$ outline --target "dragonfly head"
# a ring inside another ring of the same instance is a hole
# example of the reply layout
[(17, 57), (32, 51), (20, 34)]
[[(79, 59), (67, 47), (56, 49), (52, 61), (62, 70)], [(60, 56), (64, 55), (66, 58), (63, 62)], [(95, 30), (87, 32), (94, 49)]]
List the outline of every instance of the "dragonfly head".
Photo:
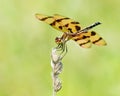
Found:
[(61, 44), (62, 43), (62, 39), (60, 37), (56, 37), (55, 40), (55, 41), (57, 44)]

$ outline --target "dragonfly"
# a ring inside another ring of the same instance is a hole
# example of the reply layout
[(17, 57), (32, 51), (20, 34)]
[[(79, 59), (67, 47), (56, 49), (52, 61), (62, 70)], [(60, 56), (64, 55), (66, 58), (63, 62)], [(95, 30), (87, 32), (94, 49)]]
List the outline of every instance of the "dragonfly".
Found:
[(95, 31), (89, 30), (96, 26), (102, 24), (99, 22), (97, 22), (87, 27), (82, 29), (82, 28), (79, 22), (76, 21), (68, 17), (57, 14), (55, 14), (51, 16), (46, 15), (37, 13), (36, 15), (35, 13), (36, 18), (39, 20), (44, 22), (48, 24), (54, 28), (64, 33), (63, 34), (61, 37), (56, 37), (55, 41), (58, 45), (58, 47), (61, 47), (64, 51), (65, 47), (65, 43), (70, 40), (73, 40), (78, 43), (81, 47), (86, 48), (90, 48), (92, 45), (93, 44), (100, 46), (104, 46), (107, 45), (106, 41), (97, 33)]

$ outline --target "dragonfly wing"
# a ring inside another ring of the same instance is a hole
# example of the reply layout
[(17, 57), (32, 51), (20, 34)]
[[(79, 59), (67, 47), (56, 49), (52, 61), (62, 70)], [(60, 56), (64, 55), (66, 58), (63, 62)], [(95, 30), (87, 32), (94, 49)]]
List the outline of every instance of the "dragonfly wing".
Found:
[(91, 42), (96, 45), (101, 46), (107, 45), (106, 41), (98, 34), (94, 31), (89, 31), (90, 36), (91, 34), (90, 38)]
[(80, 23), (73, 20), (67, 17), (59, 15), (60, 14), (54, 14), (54, 18), (56, 19), (56, 23), (57, 21), (61, 26), (64, 30), (65, 29), (66, 32), (76, 33), (77, 32), (80, 30), (81, 30), (81, 28)]
[(99, 36), (95, 31), (89, 31), (81, 33), (80, 34), (73, 37), (72, 39), (77, 42), (80, 46), (86, 48), (90, 48), (92, 44), (94, 44), (100, 46), (105, 46), (106, 44), (105, 40), (101, 37), (100, 38), (100, 34)]
[(83, 33), (82, 33), (77, 36), (74, 36), (72, 39), (80, 45), (81, 47), (86, 48), (90, 48), (92, 45), (92, 41), (91, 43), (90, 37), (87, 33), (87, 32)]
[(60, 31), (61, 31), (65, 32), (66, 31), (61, 28), (62, 25), (59, 23), (55, 21), (57, 20), (53, 17), (55, 16), (49, 16), (42, 14), (37, 14), (39, 13), (35, 14), (36, 18), (39, 19), (39, 20), (44, 22), (48, 24), (54, 28)]

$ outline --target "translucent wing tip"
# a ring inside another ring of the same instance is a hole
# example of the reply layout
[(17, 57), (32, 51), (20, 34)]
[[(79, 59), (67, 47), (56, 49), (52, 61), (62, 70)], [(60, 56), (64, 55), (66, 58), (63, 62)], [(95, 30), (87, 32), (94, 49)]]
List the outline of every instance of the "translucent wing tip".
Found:
[(35, 16), (38, 20), (40, 15), (39, 13), (36, 13)]
[(106, 46), (107, 45), (106, 41), (102, 39), (103, 40), (101, 40), (98, 42), (94, 43), (95, 45), (102, 46)]

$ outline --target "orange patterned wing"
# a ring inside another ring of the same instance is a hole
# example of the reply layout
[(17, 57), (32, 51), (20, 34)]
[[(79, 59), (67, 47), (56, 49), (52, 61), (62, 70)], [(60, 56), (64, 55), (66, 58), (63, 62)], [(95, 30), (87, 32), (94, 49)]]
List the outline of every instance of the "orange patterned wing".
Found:
[(95, 31), (89, 31), (81, 33), (78, 35), (73, 37), (72, 39), (80, 45), (81, 47), (86, 48), (90, 48), (92, 44), (94, 44), (100, 46), (105, 46), (106, 44), (105, 40), (101, 37), (100, 38), (100, 34), (99, 36)]
[(42, 14), (37, 14), (39, 13), (35, 14), (36, 18), (39, 20), (44, 22), (48, 24), (54, 28), (58, 30), (63, 32), (67, 32), (67, 29), (63, 28), (64, 27), (61, 28), (62, 25), (56, 21), (57, 20), (53, 17), (55, 16), (49, 16)]
[(61, 25), (61, 29), (64, 28), (62, 29), (66, 29), (66, 31), (71, 33), (75, 33), (81, 30), (81, 27), (79, 22), (75, 21), (70, 18), (57, 14), (54, 14), (54, 17), (57, 23), (59, 23)]

